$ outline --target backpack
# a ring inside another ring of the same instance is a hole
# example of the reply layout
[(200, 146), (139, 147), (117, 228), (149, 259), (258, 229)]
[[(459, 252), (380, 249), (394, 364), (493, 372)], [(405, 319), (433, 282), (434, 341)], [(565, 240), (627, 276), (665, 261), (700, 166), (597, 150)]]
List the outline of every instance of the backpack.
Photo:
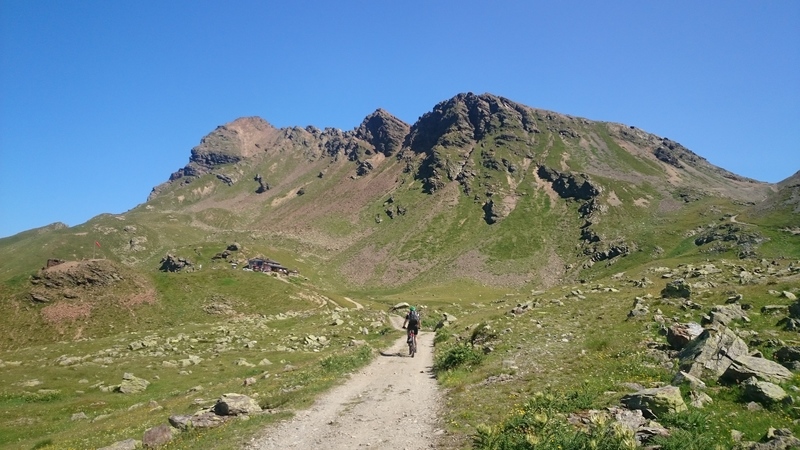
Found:
[(420, 323), (420, 319), (419, 312), (417, 311), (410, 311), (408, 317), (408, 322), (409, 326), (415, 326), (419, 324)]

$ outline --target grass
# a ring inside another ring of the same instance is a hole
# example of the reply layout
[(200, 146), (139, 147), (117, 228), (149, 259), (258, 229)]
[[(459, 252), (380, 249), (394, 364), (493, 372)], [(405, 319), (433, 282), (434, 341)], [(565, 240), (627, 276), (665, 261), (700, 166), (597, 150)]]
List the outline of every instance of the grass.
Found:
[[(188, 321), (148, 330), (126, 332), (78, 342), (53, 343), (0, 352), (0, 359), (6, 366), (0, 374), (0, 409), (5, 412), (0, 423), (0, 445), (4, 448), (95, 448), (129, 437), (140, 438), (145, 428), (166, 422), (168, 415), (192, 413), (203, 406), (209, 406), (224, 392), (240, 392), (258, 399), (263, 406), (291, 410), (305, 406), (320, 392), (339, 382), (344, 374), (369, 362), (372, 357), (371, 346), (381, 348), (394, 337), (376, 332), (360, 336), (371, 345), (358, 347), (348, 346), (356, 326), (368, 326), (381, 316), (365, 311), (342, 312), (353, 325), (331, 326), (330, 309), (322, 308), (286, 318), (250, 312), (236, 317)], [(255, 429), (283, 416), (268, 415), (255, 418), (243, 427), (238, 425), (182, 436), (169, 448), (221, 447), (219, 442), (230, 442), (228, 448), (237, 448), (242, 430)], [(102, 387), (117, 384), (126, 371), (152, 382), (144, 393), (127, 395), (102, 391)], [(326, 335), (328, 340), (324, 346), (306, 346), (302, 338), (305, 334)], [(230, 288), (230, 281), (239, 279), (231, 274), (206, 281)], [(139, 340), (155, 341), (156, 346), (133, 351), (128, 345)], [(180, 361), (191, 355), (200, 356), (199, 364), (181, 367)], [(58, 364), (66, 357), (81, 357), (82, 363), (65, 366)], [(253, 365), (266, 358), (273, 363), (267, 366), (236, 365), (241, 358)], [(254, 386), (242, 387), (242, 380), (252, 375), (259, 379)], [(286, 312), (284, 308), (260, 304), (260, 310)], [(78, 412), (86, 413), (88, 420), (70, 420)], [(169, 366), (163, 361), (178, 361), (178, 367)], [(155, 401), (158, 407), (157, 412), (147, 403)], [(202, 387), (197, 393), (190, 390), (196, 386)]]

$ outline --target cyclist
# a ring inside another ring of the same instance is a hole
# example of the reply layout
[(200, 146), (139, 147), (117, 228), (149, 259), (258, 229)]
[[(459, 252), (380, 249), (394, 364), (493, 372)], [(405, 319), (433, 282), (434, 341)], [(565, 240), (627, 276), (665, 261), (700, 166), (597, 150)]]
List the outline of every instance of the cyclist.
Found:
[(402, 328), (404, 329), (408, 328), (408, 343), (413, 339), (416, 347), (416, 337), (419, 332), (419, 327), (421, 322), (421, 318), (419, 313), (414, 306), (410, 306), (409, 311), (406, 315)]

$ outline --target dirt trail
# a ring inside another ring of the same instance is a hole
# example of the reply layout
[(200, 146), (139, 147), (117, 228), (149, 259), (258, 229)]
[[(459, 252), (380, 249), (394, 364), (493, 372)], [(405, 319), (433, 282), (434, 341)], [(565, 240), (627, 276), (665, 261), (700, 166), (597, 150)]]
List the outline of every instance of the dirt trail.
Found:
[[(374, 449), (414, 449), (435, 448), (437, 413), (441, 398), (431, 371), (434, 332), (422, 332), (418, 337), (418, 352), (415, 358), (408, 357), (405, 337), (399, 338), (390, 349), (384, 351), (368, 366), (353, 374), (348, 381), (318, 399), (310, 409), (298, 412), (294, 418), (280, 423), (264, 431), (263, 435), (247, 445), (249, 450), (284, 449), (312, 449), (316, 448), (339, 449), (369, 448)], [(403, 320), (399, 317), (390, 316), (396, 328)]]

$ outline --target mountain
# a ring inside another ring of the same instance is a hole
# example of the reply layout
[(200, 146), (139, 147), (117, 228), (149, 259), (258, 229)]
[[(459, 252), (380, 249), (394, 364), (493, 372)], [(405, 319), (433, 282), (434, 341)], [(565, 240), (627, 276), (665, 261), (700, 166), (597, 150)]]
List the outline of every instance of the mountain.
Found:
[(547, 287), (598, 262), (654, 248), (641, 235), (643, 226), (703, 202), (722, 200), (752, 205), (767, 198), (772, 186), (736, 175), (718, 167), (674, 141), (629, 126), (589, 120), (532, 108), (495, 95), (466, 93), (440, 103), (410, 126), (380, 108), (351, 131), (296, 127), (277, 129), (260, 118), (242, 118), (217, 128), (192, 149), (190, 162), (153, 190), (145, 207), (154, 213), (183, 213), (191, 227), (221, 233), (248, 232), (280, 239), (339, 268), (338, 275), (353, 285), (399, 286), (419, 278), (477, 278), (488, 284), (519, 286), (536, 280)]

